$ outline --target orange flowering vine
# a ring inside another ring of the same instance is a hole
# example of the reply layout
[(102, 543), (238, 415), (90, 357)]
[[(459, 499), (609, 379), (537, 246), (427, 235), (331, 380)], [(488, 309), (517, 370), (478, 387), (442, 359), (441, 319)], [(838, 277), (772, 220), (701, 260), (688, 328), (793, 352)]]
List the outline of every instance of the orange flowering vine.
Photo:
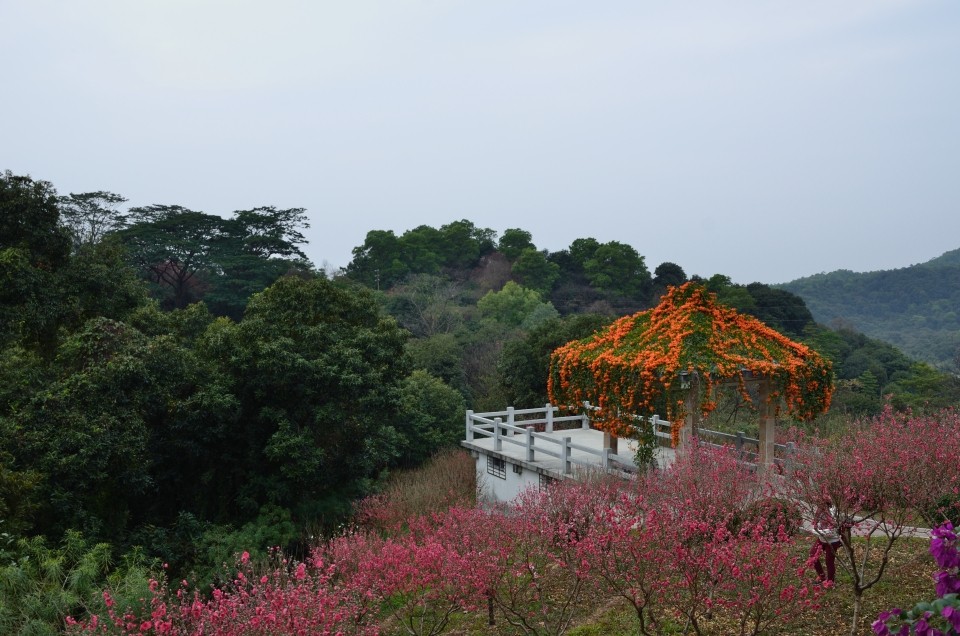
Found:
[(547, 391), (553, 404), (572, 405), (588, 400), (609, 416), (597, 420), (597, 428), (622, 436), (631, 434), (630, 419), (625, 414), (651, 415), (660, 412), (676, 422), (684, 417), (684, 398), (688, 389), (681, 380), (681, 372), (698, 376), (702, 387), (698, 405), (705, 416), (717, 406), (711, 399), (713, 386), (725, 381), (736, 381), (744, 398), (750, 400), (744, 379), (744, 372), (771, 378), (771, 401), (784, 401), (788, 412), (801, 419), (810, 419), (829, 408), (833, 387), (833, 371), (830, 362), (805, 345), (793, 341), (754, 318), (717, 303), (715, 295), (694, 282), (669, 290), (657, 307), (618, 320), (605, 330), (585, 339), (567, 343), (552, 352)]

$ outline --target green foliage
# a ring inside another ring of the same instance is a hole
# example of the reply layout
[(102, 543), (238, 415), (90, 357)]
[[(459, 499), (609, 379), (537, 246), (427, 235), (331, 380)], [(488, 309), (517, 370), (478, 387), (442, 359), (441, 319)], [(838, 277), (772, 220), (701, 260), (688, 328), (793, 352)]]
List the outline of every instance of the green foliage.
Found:
[(373, 230), (367, 233), (364, 244), (353, 249), (353, 259), (346, 269), (347, 275), (354, 280), (374, 289), (389, 289), (411, 274), (439, 274), (441, 269), (464, 270), (474, 267), (482, 257), (492, 253), (495, 234), (491, 229), (475, 227), (470, 221), (462, 220), (442, 226), (439, 230), (425, 225), (407, 231), (399, 237), (389, 230)]
[(521, 405), (539, 405), (547, 402), (547, 381), (551, 353), (558, 347), (570, 341), (585, 338), (608, 324), (610, 319), (602, 316), (588, 314), (547, 320), (522, 337), (506, 343), (497, 363), (498, 380), (505, 393), (508, 404)]
[(55, 548), (49, 547), (43, 537), (19, 540), (15, 549), (16, 559), (12, 562), (0, 565), (0, 633), (12, 636), (58, 635), (66, 617), (102, 607), (101, 591), (105, 585), (112, 565), (110, 545), (104, 544), (91, 545), (79, 533), (72, 531), (66, 534), (61, 545)]
[(657, 468), (656, 452), (660, 445), (658, 440), (652, 427), (648, 425), (640, 425), (634, 427), (634, 433), (633, 437), (637, 443), (636, 449), (634, 455), (634, 462), (637, 467), (642, 470), (647, 470)]
[(960, 275), (959, 249), (927, 262), (900, 269), (861, 273), (843, 270), (806, 277), (779, 286), (803, 298), (816, 320), (821, 323), (855, 329), (871, 337), (886, 341), (911, 356), (946, 370), (956, 371), (958, 367), (956, 362), (960, 344)]
[(117, 208), (128, 200), (119, 194), (103, 191), (98, 191), (58, 197), (62, 223), (69, 231), (75, 252), (86, 246), (92, 246), (98, 244), (109, 234), (123, 229), (127, 224), (126, 215)]
[(197, 544), (198, 559), (197, 563), (201, 570), (194, 573), (195, 580), (207, 582), (215, 580), (217, 574), (230, 573), (240, 554), (247, 551), (255, 559), (265, 559), (273, 548), (289, 549), (300, 534), (289, 510), (273, 504), (265, 504), (259, 511), (255, 519), (243, 524), (238, 530), (229, 525), (211, 525), (205, 528)]
[(60, 272), (60, 326), (73, 330), (94, 317), (102, 317), (123, 321), (134, 311), (148, 302), (146, 287), (126, 261), (126, 254), (118, 241), (109, 239), (81, 245), (73, 254), (68, 264)]
[(328, 497), (348, 498), (363, 492), (377, 472), (396, 459), (396, 448), (383, 437), (390, 432), (383, 425), (397, 421), (399, 384), (410, 369), (404, 353), (406, 334), (393, 320), (382, 316), (371, 293), (322, 279), (284, 278), (251, 299), (241, 323), (215, 322), (206, 333), (199, 349), (225, 371), (227, 382), (226, 391), (236, 399), (239, 411), (231, 433), (230, 472), (219, 479), (217, 498), (249, 514), (270, 501), (289, 508), (302, 518), (308, 509)]
[(497, 248), (502, 254), (512, 261), (516, 260), (525, 250), (532, 249), (536, 249), (532, 241), (532, 234), (528, 231), (517, 228), (506, 229), (498, 242)]
[(413, 368), (423, 370), (433, 376), (439, 378), (465, 396), (469, 395), (469, 387), (466, 380), (465, 368), (463, 363), (464, 353), (464, 346), (460, 343), (455, 335), (443, 333), (423, 338), (411, 339), (407, 344), (406, 350), (409, 355)]
[[(38, 488), (43, 476), (35, 470), (28, 468), (15, 469), (16, 459), (8, 450), (0, 448), (0, 562), (2, 562), (4, 544), (19, 536), (24, 536), (33, 523), (33, 515), (37, 507)], [(13, 436), (14, 431), (11, 420), (0, 416), (0, 436), (8, 439)]]
[(16, 446), (12, 449), (19, 462), (45, 475), (48, 497), (37, 516), (40, 526), (58, 534), (71, 527), (81, 528), (96, 538), (115, 540), (124, 535), (130, 513), (143, 506), (143, 497), (153, 489), (151, 435), (195, 380), (196, 363), (168, 337), (149, 338), (123, 323), (97, 318), (62, 343), (56, 358), (58, 377), (19, 409), (14, 419)]
[(310, 268), (299, 245), (306, 241), (300, 230), (309, 226), (303, 208), (277, 209), (271, 206), (238, 211), (230, 219), (191, 210), (179, 206), (154, 205), (130, 209), (129, 213), (130, 225), (117, 233), (129, 251), (133, 262), (144, 277), (152, 283), (155, 294), (166, 308), (181, 308), (208, 296), (214, 311), (239, 319), (249, 295), (263, 289), (289, 271), (303, 271)]
[(652, 280), (643, 259), (632, 246), (615, 241), (611, 241), (599, 245), (593, 253), (583, 263), (583, 267), (591, 284), (598, 289), (615, 293), (623, 297), (637, 299), (646, 298), (649, 293)]
[(16, 341), (49, 354), (55, 346), (59, 309), (57, 271), (68, 261), (70, 249), (69, 235), (59, 224), (59, 214), (55, 190), (50, 183), (12, 174), (8, 170), (0, 175), (0, 346)]
[(888, 400), (898, 409), (913, 408), (940, 408), (957, 404), (960, 399), (960, 380), (953, 376), (939, 371), (924, 363), (915, 362), (891, 345), (846, 328), (835, 330), (816, 325), (808, 325), (805, 330), (803, 341), (827, 356), (833, 363), (837, 379), (832, 411), (852, 415), (872, 415), (877, 413)]
[(393, 287), (387, 295), (387, 307), (390, 313), (397, 318), (399, 322), (415, 336), (426, 337), (454, 331), (461, 323), (464, 311), (460, 301), (462, 292), (461, 286), (444, 277), (427, 274), (419, 274), (408, 277), (404, 283)]
[(0, 175), (0, 249), (12, 249), (23, 250), (30, 266), (46, 270), (54, 270), (66, 262), (70, 249), (69, 233), (59, 225), (60, 217), (55, 188), (49, 182), (32, 180), (29, 176), (16, 176), (8, 170)]
[(493, 252), (496, 233), (488, 228), (478, 228), (471, 222), (464, 219), (441, 226), (440, 231), (440, 241), (437, 248), (440, 252), (445, 267), (457, 269), (471, 268), (476, 265), (480, 258)]
[(545, 296), (549, 294), (560, 275), (560, 266), (548, 260), (546, 253), (531, 247), (522, 250), (512, 266), (512, 275), (524, 286), (534, 290)]
[(489, 292), (478, 301), (477, 306), (481, 316), (492, 319), (504, 325), (518, 327), (541, 306), (547, 304), (542, 301), (540, 294), (533, 290), (525, 288), (510, 280), (499, 292)]
[(569, 251), (570, 256), (573, 262), (582, 269), (585, 268), (585, 264), (589, 259), (593, 258), (597, 250), (601, 245), (596, 239), (590, 238), (578, 238), (573, 241), (570, 246)]
[(400, 397), (400, 414), (397, 427), (404, 440), (404, 451), (400, 459), (401, 465), (411, 467), (420, 464), (441, 449), (456, 446), (463, 437), (463, 420), (466, 404), (462, 395), (441, 380), (421, 370), (416, 370), (402, 382)]
[(671, 262), (663, 262), (655, 268), (654, 273), (653, 284), (656, 288), (665, 290), (670, 286), (677, 286), (681, 285), (687, 281), (687, 277), (681, 266)]

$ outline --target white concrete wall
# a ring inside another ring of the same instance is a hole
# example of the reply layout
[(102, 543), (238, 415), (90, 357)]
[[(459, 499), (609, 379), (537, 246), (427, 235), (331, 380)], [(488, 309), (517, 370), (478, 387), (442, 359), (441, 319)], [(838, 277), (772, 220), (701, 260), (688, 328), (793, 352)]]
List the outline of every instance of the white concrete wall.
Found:
[(539, 489), (540, 483), (540, 477), (536, 471), (521, 467), (520, 475), (515, 472), (515, 465), (507, 461), (504, 479), (487, 472), (488, 455), (479, 451), (476, 466), (477, 482), (479, 486), (481, 499), (490, 502), (508, 502), (516, 498), (520, 493), (529, 488)]

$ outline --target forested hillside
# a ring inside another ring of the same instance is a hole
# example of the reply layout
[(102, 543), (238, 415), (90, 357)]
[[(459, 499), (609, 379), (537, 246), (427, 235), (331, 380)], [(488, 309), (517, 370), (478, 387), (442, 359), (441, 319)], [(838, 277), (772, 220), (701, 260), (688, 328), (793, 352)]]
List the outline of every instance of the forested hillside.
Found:
[[(762, 284), (735, 285), (725, 276), (689, 277), (677, 263), (663, 262), (651, 271), (635, 246), (578, 237), (563, 251), (538, 249), (529, 230), (509, 228), (500, 233), (462, 219), (439, 227), (419, 226), (401, 234), (373, 229), (342, 273), (317, 272), (304, 255), (305, 210), (258, 207), (221, 216), (168, 204), (125, 209), (123, 196), (104, 191), (60, 196), (51, 183), (5, 172), (0, 179), (0, 633), (17, 633), (33, 610), (47, 607), (40, 623), (101, 607), (104, 580), (128, 580), (131, 599), (142, 595), (148, 569), (166, 562), (168, 574), (206, 584), (242, 549), (264, 557), (270, 545), (300, 555), (315, 538), (349, 520), (354, 501), (379, 490), (392, 471), (416, 466), (461, 440), (464, 411), (543, 405), (550, 352), (563, 343), (588, 336), (617, 317), (653, 306), (668, 287), (695, 280), (717, 295), (718, 301), (757, 317), (790, 337), (810, 343), (834, 362), (838, 383), (833, 413), (871, 415), (888, 402), (899, 408), (960, 403), (957, 379), (909, 359), (893, 347), (847, 328), (833, 330), (816, 323), (800, 296)], [(35, 564), (58, 562), (54, 575)]]
[(960, 371), (960, 248), (924, 263), (900, 269), (861, 273), (844, 270), (803, 278), (778, 286), (802, 297), (819, 323), (852, 329), (894, 345), (912, 357), (929, 362), (942, 369), (954, 372)]

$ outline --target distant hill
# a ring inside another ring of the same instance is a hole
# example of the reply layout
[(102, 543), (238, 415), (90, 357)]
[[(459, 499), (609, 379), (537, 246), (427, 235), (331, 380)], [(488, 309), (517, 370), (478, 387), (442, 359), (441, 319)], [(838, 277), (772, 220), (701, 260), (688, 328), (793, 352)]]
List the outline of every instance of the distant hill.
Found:
[(776, 286), (801, 296), (818, 322), (832, 326), (846, 326), (894, 345), (912, 357), (929, 362), (940, 368), (956, 371), (958, 356), (960, 352), (960, 249), (947, 252), (927, 262), (899, 269), (860, 273), (844, 270), (810, 276)]

